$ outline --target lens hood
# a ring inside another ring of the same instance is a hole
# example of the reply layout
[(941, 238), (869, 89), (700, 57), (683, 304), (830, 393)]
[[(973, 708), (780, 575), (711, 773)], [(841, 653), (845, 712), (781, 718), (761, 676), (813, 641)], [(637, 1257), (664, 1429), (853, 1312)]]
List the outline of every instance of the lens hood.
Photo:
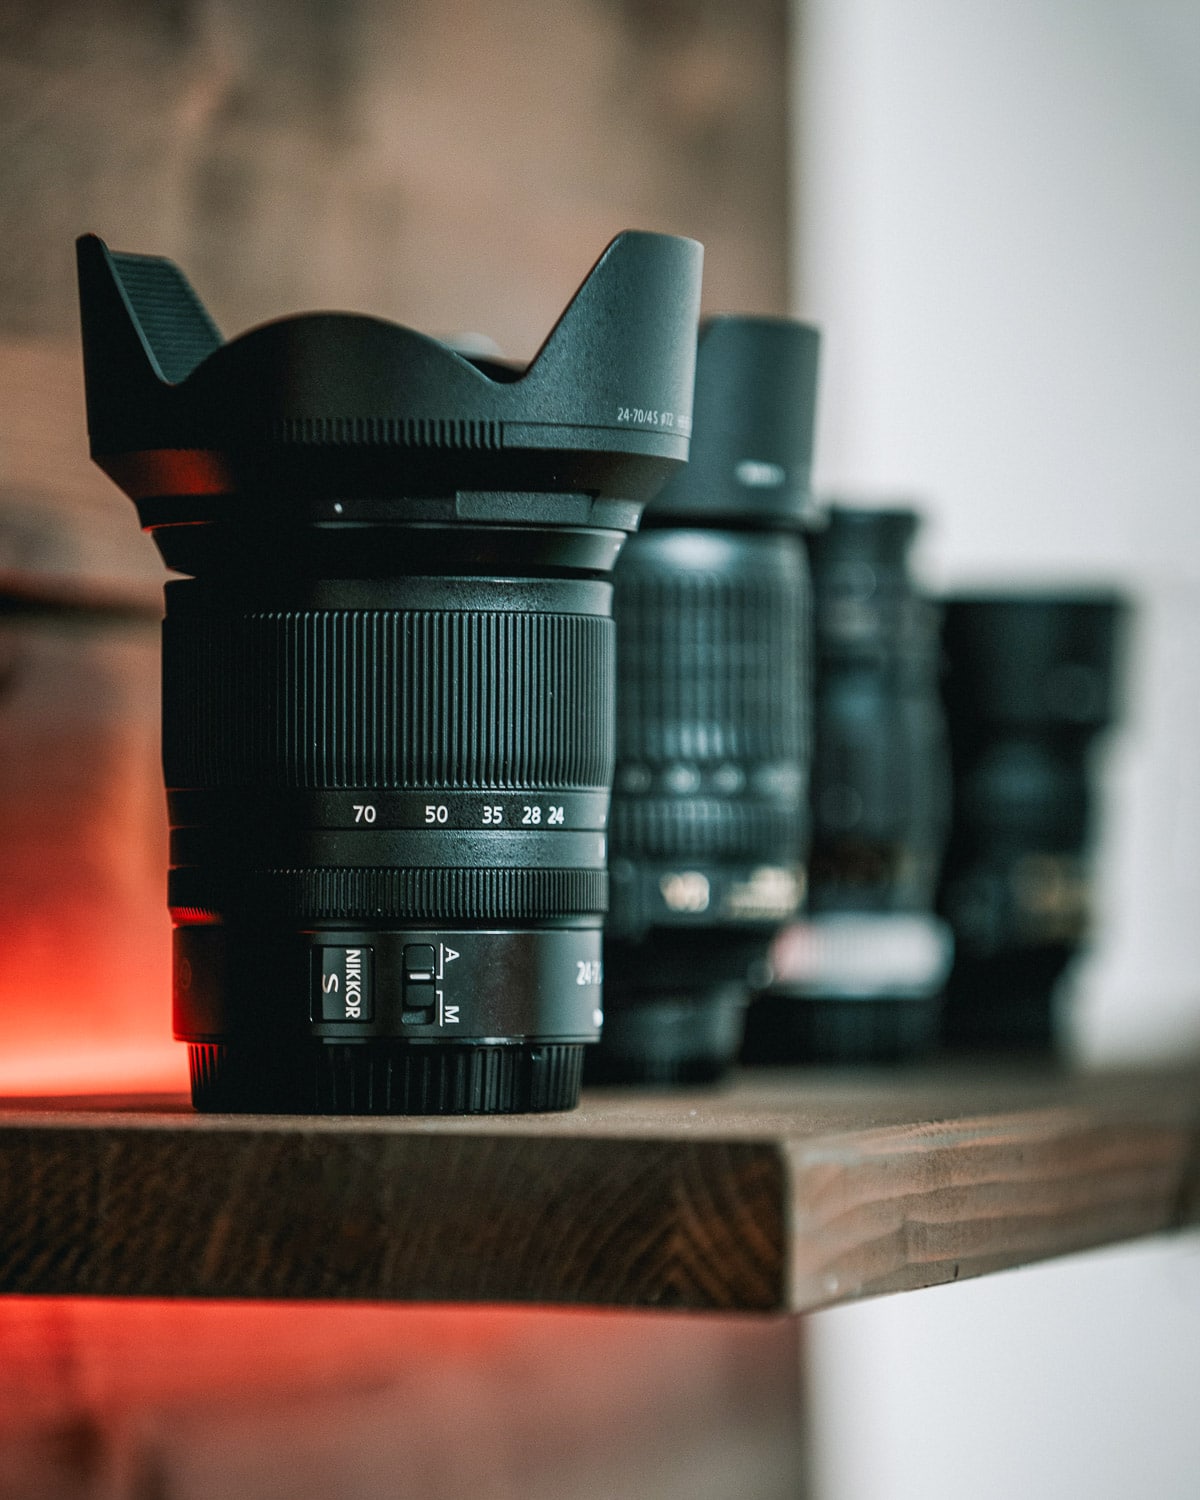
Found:
[(802, 521), (811, 506), (811, 482), (820, 337), (818, 329), (789, 319), (724, 315), (707, 319), (701, 324), (697, 360), (695, 431), (688, 466), (673, 476), (654, 500), (646, 524), (678, 526), (689, 520), (697, 524), (741, 527), (774, 526)]
[(411, 329), (370, 316), (337, 312), (305, 313), (265, 323), (225, 343), (182, 272), (168, 259), (112, 252), (93, 234), (76, 242), (91, 456), (133, 500), (170, 566), (192, 572), (194, 543), (169, 534), (172, 528), (233, 521), (240, 529), (296, 524), (396, 521), (636, 527), (641, 505), (689, 455), (702, 246), (678, 237), (629, 230), (611, 241), (526, 369), (470, 357)]
[(1130, 611), (1128, 603), (1117, 591), (958, 594), (945, 599), (943, 637), (947, 665), (945, 691), (952, 732), (961, 735), (1031, 727), (1041, 731), (1092, 734), (1110, 726), (1119, 717), (1119, 657)]

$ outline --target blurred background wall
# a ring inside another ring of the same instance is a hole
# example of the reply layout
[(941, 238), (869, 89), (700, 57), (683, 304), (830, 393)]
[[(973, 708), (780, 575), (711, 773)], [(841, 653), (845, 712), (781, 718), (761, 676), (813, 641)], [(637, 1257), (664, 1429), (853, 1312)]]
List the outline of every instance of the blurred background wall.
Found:
[[(283, 313), (333, 306), (390, 317), (435, 334), (484, 333), (512, 358), (530, 358), (608, 239), (627, 226), (690, 234), (706, 243), (708, 306), (785, 312), (788, 269), (787, 0), (755, 0), (733, 7), (706, 0), (507, 0), (38, 0), (0, 0), (0, 207), (6, 232), (0, 288), (0, 848), (0, 1088), (30, 1090), (120, 1083), (186, 1086), (184, 1050), (169, 1041), (169, 929), (165, 905), (165, 814), (157, 762), (157, 627), (162, 569), (128, 502), (88, 460), (77, 327), (73, 239), (85, 229), (101, 233), (113, 247), (176, 258), (228, 335)], [(14, 610), (31, 595), (48, 608), (35, 620)]]
[[(863, 493), (912, 495), (931, 512), (925, 571), (932, 582), (1119, 580), (1137, 600), (1126, 724), (1107, 759), (1097, 944), (1073, 983), (1071, 1022), (1077, 1051), (1093, 1060), (1194, 1051), (1200, 1028), (1200, 328), (1200, 5), (1181, 0), (803, 0), (796, 53), (795, 308), (825, 328), (818, 471), (827, 486)], [(1200, 1488), (1200, 1442), (1194, 1420), (1200, 1339), (1200, 1245), (1193, 1236), (820, 1315), (810, 1322), (820, 1492), (826, 1499), (1191, 1496)]]

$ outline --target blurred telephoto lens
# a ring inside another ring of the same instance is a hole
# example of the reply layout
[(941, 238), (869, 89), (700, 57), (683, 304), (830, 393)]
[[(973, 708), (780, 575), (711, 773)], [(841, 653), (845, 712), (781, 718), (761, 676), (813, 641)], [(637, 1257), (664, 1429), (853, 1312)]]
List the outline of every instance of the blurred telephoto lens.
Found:
[(587, 1076), (598, 1081), (664, 1083), (712, 1080), (737, 1057), (750, 974), (763, 963), (773, 932), (796, 911), (803, 889), (804, 812), (809, 758), (809, 579), (797, 523), (809, 500), (819, 334), (812, 328), (783, 320), (726, 316), (705, 322), (699, 343), (692, 459), (648, 508), (642, 529), (623, 552), (616, 573), (618, 750), (611, 844), (612, 908), (605, 942), (606, 1016), (601, 1046), (587, 1058)]
[(1059, 1039), (1055, 1001), (1060, 979), (1089, 934), (1089, 853), (1094, 829), (1093, 748), (1118, 713), (1120, 646), (1129, 610), (1116, 594), (1030, 594), (957, 595), (946, 600), (944, 621), (945, 691), (954, 769), (953, 825), (938, 903), (955, 932), (956, 954), (943, 1016), (944, 1041), (957, 1050), (1053, 1052)]
[(772, 953), (773, 983), (750, 1007), (744, 1056), (757, 1063), (900, 1060), (927, 1052), (936, 1042), (937, 999), (948, 969), (950, 944), (946, 927), (932, 912), (948, 816), (949, 770), (938, 682), (938, 611), (913, 584), (908, 557), (920, 520), (913, 510), (833, 507), (809, 536), (815, 603), (816, 678), (808, 912), (779, 936)]
[(607, 825), (614, 761), (612, 567), (645, 502), (688, 456), (702, 249), (690, 240), (629, 232), (608, 247), (527, 369), (466, 357), (417, 332), (371, 317), (329, 312), (288, 317), (224, 342), (181, 273), (164, 259), (114, 254), (90, 235), (77, 246), (92, 457), (129, 494), (170, 569), (163, 637), (163, 757), (170, 815), (175, 1035), (189, 1044), (194, 1104), (203, 1109), (452, 1113), (561, 1109), (576, 1103), (584, 1048), (599, 1032)]

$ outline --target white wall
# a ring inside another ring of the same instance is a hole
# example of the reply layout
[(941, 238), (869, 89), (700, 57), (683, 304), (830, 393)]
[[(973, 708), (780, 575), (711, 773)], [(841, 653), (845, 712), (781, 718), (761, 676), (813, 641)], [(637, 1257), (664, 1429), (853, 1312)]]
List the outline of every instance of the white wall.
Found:
[(1200, 1336), (1200, 1235), (1165, 1238), (828, 1312), (809, 1320), (816, 1500), (1120, 1500), (1194, 1500), (1200, 1492)]
[(917, 496), (932, 515), (925, 556), (934, 582), (1019, 578), (1127, 581), (1142, 604), (1131, 656), (1129, 730), (1113, 744), (1100, 895), (1103, 937), (1075, 1008), (1081, 1049), (1091, 1057), (1168, 1051), (1183, 1036), (1200, 1043), (1200, 544), (1200, 4), (1195, 0), (808, 0), (798, 48), (797, 309), (826, 330), (817, 478), (832, 489)]
[[(934, 583), (1018, 579), (1125, 582), (1140, 605), (1130, 664), (1129, 723), (1109, 754), (1099, 890), (1101, 937), (1078, 974), (1073, 1019), (1078, 1050), (1092, 1060), (1163, 1054), (1200, 1043), (1200, 0), (804, 0), (796, 59), (796, 310), (826, 332), (817, 479), (826, 489), (920, 499), (932, 517), (923, 561)], [(822, 1500), (978, 1500), (985, 1496), (1193, 1499), (1200, 1491), (1195, 1348), (1200, 1347), (1200, 1256), (1192, 1239), (866, 1305), (812, 1320)]]

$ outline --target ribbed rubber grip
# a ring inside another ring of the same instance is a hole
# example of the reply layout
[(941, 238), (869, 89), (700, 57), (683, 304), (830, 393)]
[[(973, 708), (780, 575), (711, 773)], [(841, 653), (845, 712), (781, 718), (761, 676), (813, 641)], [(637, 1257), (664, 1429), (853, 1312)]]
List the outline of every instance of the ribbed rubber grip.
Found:
[(392, 418), (356, 415), (343, 417), (284, 417), (271, 422), (270, 435), (275, 441), (293, 444), (382, 445), (406, 447), (473, 449), (479, 448), (497, 450), (503, 446), (503, 424), (496, 420), (453, 418)]
[(220, 335), (190, 286), (174, 264), (156, 257), (114, 253), (111, 260), (119, 269), (122, 289), (136, 315), (147, 344), (164, 379), (175, 383), (184, 380), (202, 359), (214, 351), (222, 342)]
[(358, 921), (373, 924), (390, 921), (421, 920), (517, 921), (604, 914), (608, 903), (608, 878), (606, 870), (535, 868), (356, 867), (234, 871), (184, 866), (169, 873), (169, 903), (176, 916), (250, 911), (267, 918)]
[(324, 610), (192, 616), (164, 622), (164, 769), (169, 787), (586, 788), (609, 786), (613, 770), (613, 622), (602, 617), (572, 614), (422, 610)]
[(650, 858), (735, 859), (761, 861), (773, 855), (786, 862), (792, 862), (801, 846), (802, 813), (769, 803), (680, 797), (675, 799), (616, 799), (613, 806), (611, 839), (614, 852), (635, 851)]
[(440, 1045), (428, 1046), (383, 1041), (361, 1044), (315, 1043), (298, 1049), (258, 1051), (221, 1043), (188, 1045), (193, 1103), (198, 1110), (362, 1114), (461, 1114), (539, 1112), (570, 1109), (578, 1102), (585, 1048), (577, 1044)]
[(798, 762), (806, 750), (808, 675), (806, 600), (796, 580), (779, 568), (755, 577), (748, 569), (727, 577), (714, 573), (654, 573), (628, 570), (618, 575), (615, 603), (618, 638), (618, 758), (642, 763), (693, 762)]

